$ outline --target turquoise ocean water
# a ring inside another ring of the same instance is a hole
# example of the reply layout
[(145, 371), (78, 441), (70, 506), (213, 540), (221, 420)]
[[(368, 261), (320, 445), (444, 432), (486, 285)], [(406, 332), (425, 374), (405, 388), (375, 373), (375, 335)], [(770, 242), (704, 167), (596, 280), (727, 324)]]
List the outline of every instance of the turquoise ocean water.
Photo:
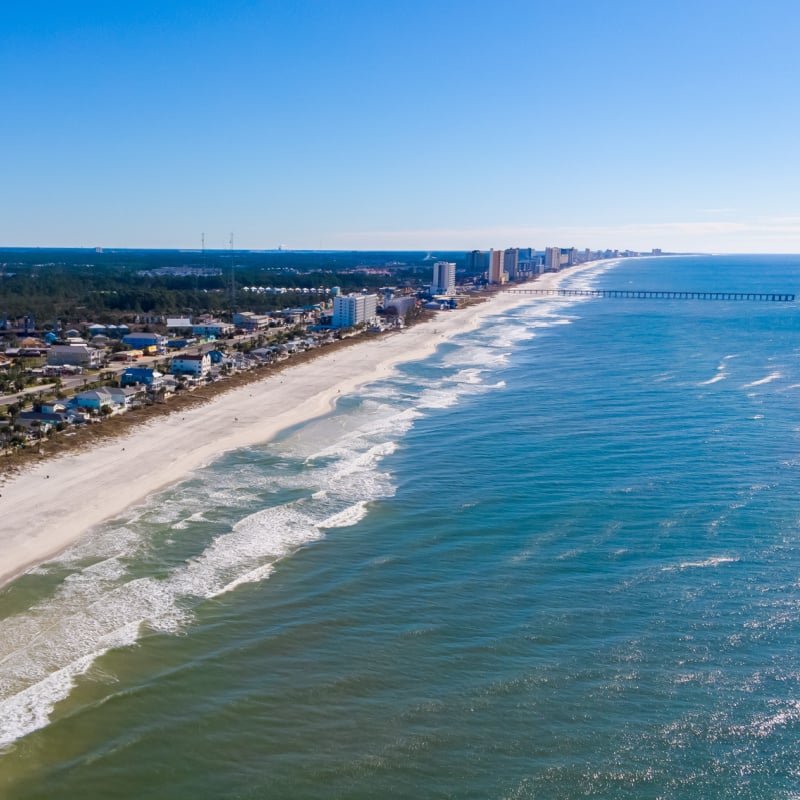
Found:
[[(271, 444), (233, 453), (105, 525), (60, 557), (12, 583), (0, 593), (0, 796), (7, 798), (774, 798), (800, 798), (800, 334), (798, 304), (554, 299), (519, 306), (341, 402), (334, 413), (288, 432)], [(568, 287), (800, 292), (800, 257), (723, 256), (631, 260), (569, 278)]]

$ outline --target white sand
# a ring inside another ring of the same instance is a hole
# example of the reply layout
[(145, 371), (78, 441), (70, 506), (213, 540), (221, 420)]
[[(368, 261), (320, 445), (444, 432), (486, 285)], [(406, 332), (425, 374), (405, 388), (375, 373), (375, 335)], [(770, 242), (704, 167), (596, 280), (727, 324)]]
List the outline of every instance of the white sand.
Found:
[[(0, 584), (67, 547), (95, 525), (124, 511), (127, 507), (233, 449), (266, 442), (285, 429), (328, 412), (337, 398), (368, 382), (387, 376), (397, 364), (427, 357), (443, 341), (478, 326), (482, 318), (520, 304), (536, 302), (535, 296), (503, 293), (470, 308), (437, 314), (435, 319), (404, 331), (328, 353), (261, 380), (225, 393), (210, 402), (190, 410), (157, 418), (123, 437), (79, 453), (60, 457), (28, 469), (0, 487)], [(582, 267), (543, 276), (534, 284), (536, 288), (554, 288), (562, 278)]]

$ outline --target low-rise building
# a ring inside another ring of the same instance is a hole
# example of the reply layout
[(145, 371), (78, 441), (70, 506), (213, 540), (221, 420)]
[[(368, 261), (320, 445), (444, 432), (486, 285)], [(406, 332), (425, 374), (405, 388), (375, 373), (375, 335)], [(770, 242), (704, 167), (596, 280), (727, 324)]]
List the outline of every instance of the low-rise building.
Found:
[(116, 405), (123, 408), (129, 408), (135, 404), (137, 400), (142, 400), (145, 396), (146, 392), (144, 386), (136, 386), (132, 387), (108, 387), (109, 392)]
[(170, 369), (171, 375), (185, 375), (200, 378), (204, 377), (210, 373), (211, 367), (211, 358), (208, 353), (194, 355), (184, 354), (172, 358)]
[(122, 337), (122, 342), (132, 348), (143, 350), (147, 352), (149, 348), (155, 348), (155, 352), (162, 354), (166, 352), (167, 338), (157, 333), (152, 333), (138, 332), (136, 333), (130, 333)]
[(268, 328), (273, 318), (269, 315), (262, 315), (251, 312), (241, 312), (239, 313), (234, 313), (232, 318), (234, 326), (248, 332), (252, 332)]
[(42, 432), (46, 432), (60, 424), (67, 424), (67, 414), (63, 412), (29, 411), (23, 411), (18, 414), (15, 419), (15, 423), (21, 425), (30, 431), (37, 429)]
[(192, 327), (192, 332), (194, 336), (205, 337), (213, 337), (218, 338), (231, 335), (234, 331), (234, 327), (232, 324), (219, 321), (210, 320), (202, 323), (196, 324)]
[(77, 407), (86, 409), (99, 410), (106, 406), (113, 409), (117, 407), (118, 403), (117, 399), (113, 396), (108, 387), (101, 387), (97, 389), (84, 391), (75, 395), (74, 402)]
[(47, 352), (47, 363), (50, 365), (73, 365), (91, 368), (96, 368), (100, 367), (103, 361), (103, 352), (84, 344), (77, 344), (75, 345), (54, 345), (49, 348)]
[(121, 387), (130, 387), (138, 385), (144, 386), (151, 390), (155, 390), (159, 388), (163, 377), (162, 373), (154, 369), (141, 367), (129, 367), (124, 370), (120, 377), (120, 383)]

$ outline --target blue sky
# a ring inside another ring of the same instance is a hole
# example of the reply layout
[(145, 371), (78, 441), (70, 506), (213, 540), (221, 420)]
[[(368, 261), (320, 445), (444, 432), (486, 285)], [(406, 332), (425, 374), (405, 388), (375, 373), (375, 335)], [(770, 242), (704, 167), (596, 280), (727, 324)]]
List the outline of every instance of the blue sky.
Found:
[(796, 99), (800, 69), (800, 6), (795, 2), (682, 2), (486, 1), (240, 0), (7, 0), (0, 4), (0, 144), (0, 246), (198, 247), (204, 231), (207, 247), (226, 247), (233, 231), (237, 248), (452, 249), (547, 245), (738, 252), (800, 252), (800, 105)]

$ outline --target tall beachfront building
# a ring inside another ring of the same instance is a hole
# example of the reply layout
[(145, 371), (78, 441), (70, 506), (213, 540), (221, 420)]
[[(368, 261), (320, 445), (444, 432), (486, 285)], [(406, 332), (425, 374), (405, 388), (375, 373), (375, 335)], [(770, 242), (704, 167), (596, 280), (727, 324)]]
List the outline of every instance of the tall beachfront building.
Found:
[(487, 272), (489, 268), (489, 251), (474, 250), (467, 253), (465, 261), (465, 268), (468, 275), (478, 274)]
[(377, 310), (377, 296), (373, 294), (352, 294), (334, 296), (334, 308), (332, 325), (337, 328), (343, 328), (352, 327), (362, 323), (369, 323), (375, 319)]
[(433, 265), (433, 278), (431, 288), (431, 295), (451, 295), (455, 294), (455, 282), (456, 264), (453, 262), (439, 261)]
[(504, 270), (504, 251), (500, 250), (490, 250), (489, 256), (490, 256), (489, 262), (488, 279), (489, 283), (494, 284), (502, 284), (506, 282), (507, 276)]
[(561, 266), (561, 247), (547, 247), (545, 251), (545, 266), (546, 270), (559, 271)]
[(511, 249), (506, 249), (503, 254), (503, 268), (505, 272), (510, 280), (517, 280), (519, 269), (520, 250), (516, 248)]

